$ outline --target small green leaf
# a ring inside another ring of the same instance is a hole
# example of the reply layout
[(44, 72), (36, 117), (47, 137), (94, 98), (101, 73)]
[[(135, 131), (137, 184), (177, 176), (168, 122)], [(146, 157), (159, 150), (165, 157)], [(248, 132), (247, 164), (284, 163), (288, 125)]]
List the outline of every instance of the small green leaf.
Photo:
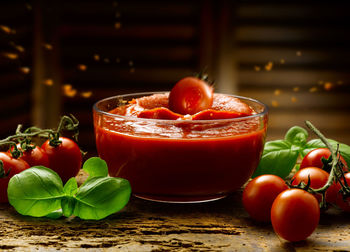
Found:
[(93, 219), (97, 220), (102, 219), (122, 209), (126, 205), (129, 200), (131, 193), (131, 189), (129, 181), (121, 178), (107, 177), (94, 177), (87, 182), (79, 188), (77, 195), (75, 196), (76, 202), (74, 210), (74, 215), (79, 217), (82, 219)]
[(303, 147), (306, 144), (308, 136), (308, 131), (303, 128), (298, 126), (294, 126), (288, 130), (285, 136), (285, 140), (292, 144), (293, 145), (295, 145), (299, 147)]
[(69, 179), (64, 186), (63, 190), (66, 195), (68, 196), (72, 196), (76, 194), (78, 190), (78, 185), (75, 177), (73, 177)]
[(85, 161), (85, 162), (83, 165), (83, 170), (87, 172), (89, 175), (88, 179), (86, 180), (89, 180), (94, 177), (104, 177), (108, 176), (108, 167), (105, 161), (98, 157), (92, 157)]
[(61, 201), (62, 211), (64, 216), (69, 217), (73, 214), (76, 202), (75, 198), (71, 197), (63, 197)]
[(28, 169), (12, 177), (9, 182), (8, 187), (8, 196), (9, 202), (16, 210), (18, 212), (23, 215), (28, 215), (36, 217), (40, 217), (45, 216), (61, 208), (61, 198), (64, 196), (62, 180), (57, 173), (50, 169), (42, 166), (37, 166)]

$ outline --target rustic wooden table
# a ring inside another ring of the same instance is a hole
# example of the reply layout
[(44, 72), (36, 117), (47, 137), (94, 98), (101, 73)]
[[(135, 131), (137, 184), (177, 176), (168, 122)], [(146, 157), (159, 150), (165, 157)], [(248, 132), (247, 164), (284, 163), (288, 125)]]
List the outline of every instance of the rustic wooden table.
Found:
[(306, 241), (295, 243), (290, 243), (280, 239), (276, 236), (270, 224), (261, 224), (253, 222), (241, 206), (241, 192), (237, 192), (224, 199), (208, 203), (190, 204), (168, 204), (151, 202), (132, 197), (129, 203), (123, 210), (101, 221), (84, 221), (77, 218), (65, 218), (54, 220), (43, 218), (35, 218), (19, 215), (13, 208), (6, 204), (0, 204), (0, 250), (32, 251), (36, 250), (47, 251), (64, 250), (73, 251), (85, 250), (122, 251), (315, 251), (350, 251), (350, 215), (334, 210), (323, 213), (318, 228)]

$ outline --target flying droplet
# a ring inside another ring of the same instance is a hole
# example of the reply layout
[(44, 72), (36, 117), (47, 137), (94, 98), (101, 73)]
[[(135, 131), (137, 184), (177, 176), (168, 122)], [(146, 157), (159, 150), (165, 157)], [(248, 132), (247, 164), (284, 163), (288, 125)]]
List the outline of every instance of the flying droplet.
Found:
[(272, 100), (271, 103), (272, 107), (278, 107), (279, 105), (278, 101), (274, 100)]
[(0, 30), (4, 32), (5, 33), (10, 34), (12, 31), (13, 30), (9, 27), (4, 25), (0, 25)]
[(50, 44), (47, 43), (43, 44), (43, 47), (47, 50), (51, 51), (53, 48), (54, 47)]
[(114, 25), (115, 29), (117, 29), (117, 30), (121, 28), (121, 22), (116, 22)]
[(316, 87), (311, 87), (309, 90), (310, 93), (313, 93), (318, 91), (318, 88)]
[(280, 89), (276, 89), (274, 92), (275, 97), (276, 96), (279, 96), (281, 94), (281, 90)]
[(47, 86), (52, 86), (54, 83), (52, 79), (47, 79), (43, 81), (43, 84)]
[(93, 58), (94, 58), (95, 61), (99, 61), (100, 59), (100, 55), (98, 54), (94, 54)]
[(273, 62), (271, 61), (269, 62), (265, 65), (265, 70), (267, 71), (271, 71), (273, 67)]
[(333, 87), (333, 83), (329, 82), (326, 82), (323, 87), (325, 87), (323, 88), (327, 91), (330, 91)]
[(79, 64), (78, 66), (77, 64), (77, 68), (81, 71), (86, 71), (87, 70), (87, 66), (83, 64)]
[(6, 52), (1, 54), (3, 55), (3, 56), (9, 59), (14, 60), (18, 59), (19, 55), (18, 57), (18, 54), (14, 53), (10, 53)]
[(80, 95), (84, 98), (88, 98), (92, 96), (92, 91), (87, 91), (85, 92), (81, 92)]
[(30, 72), (30, 68), (28, 67), (20, 67), (19, 69), (21, 73), (25, 74), (29, 74)]
[(71, 98), (75, 96), (77, 94), (77, 90), (73, 88), (71, 84), (64, 84), (62, 87), (63, 94), (68, 97), (72, 97)]
[(254, 70), (257, 72), (259, 72), (261, 69), (261, 67), (259, 66), (254, 66)]

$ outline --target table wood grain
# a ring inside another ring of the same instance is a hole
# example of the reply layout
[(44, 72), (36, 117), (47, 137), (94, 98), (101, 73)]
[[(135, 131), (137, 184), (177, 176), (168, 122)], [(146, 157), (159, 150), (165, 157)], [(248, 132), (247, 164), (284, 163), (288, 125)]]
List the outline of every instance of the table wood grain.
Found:
[(187, 204), (169, 204), (152, 202), (132, 197), (129, 203), (123, 210), (100, 221), (85, 221), (75, 217), (53, 220), (45, 218), (36, 218), (20, 215), (8, 204), (0, 204), (0, 250), (9, 251), (32, 251), (36, 250), (45, 251), (141, 251), (350, 251), (350, 214), (334, 209), (322, 213), (320, 224), (314, 233), (305, 241), (294, 243), (287, 242), (276, 236), (270, 224), (260, 224), (253, 221), (244, 210), (241, 203), (241, 190), (223, 199), (207, 203)]

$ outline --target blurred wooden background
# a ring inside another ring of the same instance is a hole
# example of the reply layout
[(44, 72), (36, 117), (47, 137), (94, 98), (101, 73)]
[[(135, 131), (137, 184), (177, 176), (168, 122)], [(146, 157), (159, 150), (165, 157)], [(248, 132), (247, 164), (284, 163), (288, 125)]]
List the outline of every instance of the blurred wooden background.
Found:
[(1, 138), (15, 131), (17, 124), (21, 123), (27, 126), (34, 124), (41, 127), (55, 127), (61, 115), (72, 113), (81, 121), (80, 146), (91, 153), (95, 153), (92, 119), (92, 106), (98, 99), (118, 94), (142, 91), (168, 90), (181, 78), (199, 71), (206, 67), (211, 79), (216, 80), (216, 91), (252, 97), (269, 105), (270, 113), (268, 140), (281, 138), (289, 127), (296, 125), (303, 126), (303, 120), (310, 120), (330, 138), (350, 144), (350, 34), (349, 23), (350, 5), (344, 1), (321, 2), (317, 1), (280, 1), (274, 0), (260, 1), (254, 0), (238, 1), (218, 0), (190, 1), (122, 0), (118, 1), (80, 0), (71, 1), (17, 0), (0, 2), (0, 132)]

